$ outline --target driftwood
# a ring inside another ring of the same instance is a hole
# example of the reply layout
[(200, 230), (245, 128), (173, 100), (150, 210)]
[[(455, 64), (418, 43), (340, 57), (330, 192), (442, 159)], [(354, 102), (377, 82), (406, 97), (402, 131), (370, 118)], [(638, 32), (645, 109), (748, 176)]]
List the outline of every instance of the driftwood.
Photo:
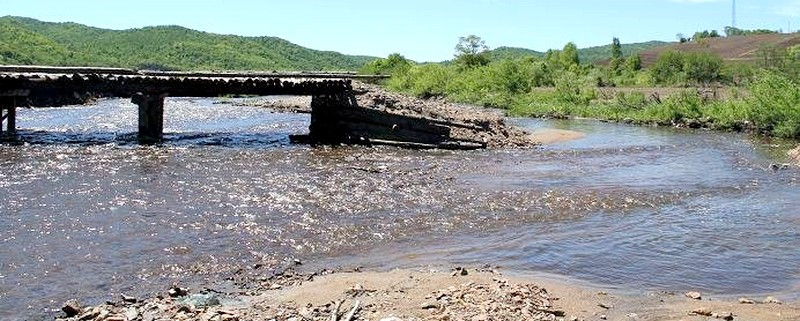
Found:
[(353, 307), (350, 311), (345, 317), (342, 321), (352, 321), (355, 315), (358, 311), (360, 308), (360, 301), (358, 300), (356, 300)]
[(345, 300), (340, 300), (335, 303), (330, 317), (330, 321), (338, 321), (339, 317), (338, 315), (341, 307)]

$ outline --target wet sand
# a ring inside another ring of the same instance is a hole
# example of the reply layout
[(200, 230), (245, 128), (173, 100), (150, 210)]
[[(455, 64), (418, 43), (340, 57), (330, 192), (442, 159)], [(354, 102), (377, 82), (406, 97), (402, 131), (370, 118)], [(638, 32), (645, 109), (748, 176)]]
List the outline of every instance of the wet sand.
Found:
[(580, 139), (586, 137), (586, 134), (581, 132), (576, 131), (556, 129), (547, 128), (545, 129), (541, 129), (536, 131), (531, 134), (531, 139), (541, 144), (552, 144)]

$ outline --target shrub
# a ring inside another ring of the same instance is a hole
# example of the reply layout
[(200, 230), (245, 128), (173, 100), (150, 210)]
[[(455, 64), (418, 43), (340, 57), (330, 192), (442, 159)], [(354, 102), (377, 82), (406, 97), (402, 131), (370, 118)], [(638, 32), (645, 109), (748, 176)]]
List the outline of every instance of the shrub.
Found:
[(655, 82), (661, 84), (675, 84), (683, 81), (684, 79), (683, 71), (685, 64), (685, 58), (683, 53), (672, 51), (666, 51), (660, 55), (656, 63), (652, 66), (650, 71)]
[(723, 60), (719, 57), (710, 53), (690, 53), (685, 55), (683, 70), (688, 81), (698, 84), (708, 84), (714, 82), (719, 82), (721, 79), (721, 73), (723, 62)]
[(766, 73), (751, 85), (748, 101), (748, 118), (752, 120), (759, 130), (765, 133), (781, 137), (795, 138), (800, 137), (800, 86), (783, 76), (773, 73)]

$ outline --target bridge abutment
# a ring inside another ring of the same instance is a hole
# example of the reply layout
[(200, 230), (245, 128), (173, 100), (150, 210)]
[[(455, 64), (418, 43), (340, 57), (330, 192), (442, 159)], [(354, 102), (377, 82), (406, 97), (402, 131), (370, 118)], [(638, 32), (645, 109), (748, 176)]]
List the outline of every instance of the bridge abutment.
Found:
[(138, 139), (140, 143), (149, 144), (160, 143), (163, 139), (163, 123), (164, 99), (168, 94), (151, 94), (137, 93), (132, 96), (132, 102), (138, 105)]

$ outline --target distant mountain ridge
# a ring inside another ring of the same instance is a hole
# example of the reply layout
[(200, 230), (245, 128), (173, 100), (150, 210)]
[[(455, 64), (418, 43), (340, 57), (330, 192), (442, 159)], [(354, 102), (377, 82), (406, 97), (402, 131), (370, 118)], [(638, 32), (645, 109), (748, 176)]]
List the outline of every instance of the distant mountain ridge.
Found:
[(347, 55), (336, 52), (315, 50), (303, 47), (277, 37), (247, 37), (231, 35), (223, 35), (198, 31), (178, 26), (161, 26), (122, 30), (102, 29), (74, 23), (49, 23), (30, 18), (6, 16), (0, 18), (0, 64), (121, 67), (147, 69), (190, 70), (357, 70), (376, 57)]
[[(489, 51), (489, 54), (492, 60), (498, 60), (510, 58), (513, 59), (527, 56), (544, 57), (546, 53), (529, 49), (514, 47), (508, 47), (502, 46)], [(611, 44), (599, 46), (578, 49), (579, 57), (582, 63), (598, 63), (610, 59), (611, 53)], [(625, 56), (641, 53), (647, 50), (664, 46), (669, 45), (669, 42), (657, 41), (649, 41), (640, 43), (622, 44), (623, 54)]]

